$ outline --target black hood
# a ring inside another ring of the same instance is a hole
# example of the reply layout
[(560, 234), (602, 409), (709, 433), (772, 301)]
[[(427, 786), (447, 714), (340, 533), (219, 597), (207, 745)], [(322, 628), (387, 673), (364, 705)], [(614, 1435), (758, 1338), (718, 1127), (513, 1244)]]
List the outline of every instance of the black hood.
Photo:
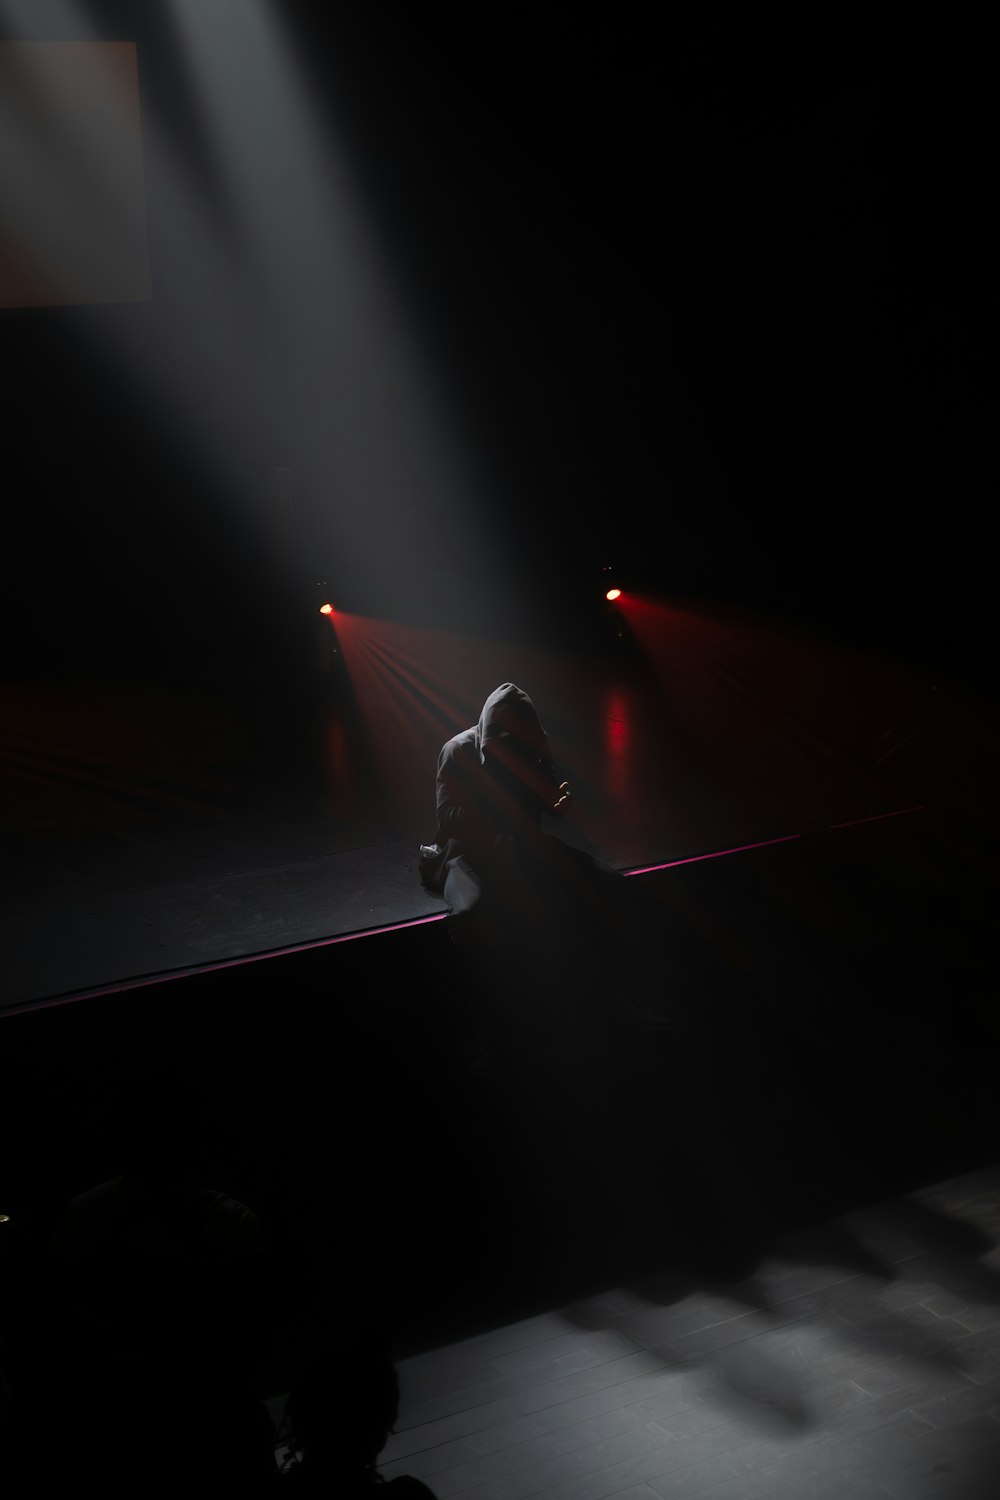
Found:
[(494, 689), (486, 699), (477, 725), (476, 740), (481, 764), (485, 761), (485, 746), (491, 740), (504, 738), (513, 741), (531, 758), (549, 762), (551, 758), (548, 738), (539, 721), (535, 707), (529, 695), (513, 683), (507, 682)]

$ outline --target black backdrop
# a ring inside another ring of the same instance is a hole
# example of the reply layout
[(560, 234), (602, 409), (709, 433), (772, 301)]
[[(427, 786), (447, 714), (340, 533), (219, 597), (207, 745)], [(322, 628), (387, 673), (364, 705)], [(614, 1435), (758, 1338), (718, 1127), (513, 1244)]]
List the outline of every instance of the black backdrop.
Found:
[[(424, 337), (468, 433), (495, 473), (522, 588), (544, 580), (562, 610), (604, 560), (655, 586), (735, 597), (889, 632), (966, 661), (989, 654), (996, 294), (989, 186), (996, 110), (982, 77), (982, 36), (852, 27), (845, 22), (668, 21), (647, 8), (507, 7), (499, 18), (467, 6), (325, 6), (294, 2), (280, 7), (300, 63), (361, 167), (371, 217), (392, 250)], [(289, 606), (267, 546), (252, 526), (241, 528), (226, 488), (258, 492), (270, 465), (291, 459), (281, 426), (252, 426), (226, 474), (178, 440), (168, 415), (103, 352), (104, 334), (125, 328), (154, 364), (166, 321), (204, 316), (153, 237), (153, 302), (100, 308), (29, 309), (1, 314), (6, 370), (4, 637), (8, 676), (136, 671), (183, 674), (232, 661), (233, 640), (266, 639)], [(103, 35), (137, 38), (144, 105), (226, 213), (224, 175), (166, 6), (92, 5)], [(238, 609), (250, 591), (258, 604), (250, 619)]]

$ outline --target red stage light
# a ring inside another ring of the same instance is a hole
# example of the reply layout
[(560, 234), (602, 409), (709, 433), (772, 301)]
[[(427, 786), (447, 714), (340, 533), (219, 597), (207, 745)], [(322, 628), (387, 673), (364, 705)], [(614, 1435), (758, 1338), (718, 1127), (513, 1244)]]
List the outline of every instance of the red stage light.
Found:
[(333, 606), (328, 603), (324, 603), (320, 608), (320, 613), (324, 615), (331, 615), (333, 612)]
[(612, 588), (607, 591), (605, 596), (608, 601), (613, 601), (619, 598), (621, 594), (621, 590), (618, 588)]

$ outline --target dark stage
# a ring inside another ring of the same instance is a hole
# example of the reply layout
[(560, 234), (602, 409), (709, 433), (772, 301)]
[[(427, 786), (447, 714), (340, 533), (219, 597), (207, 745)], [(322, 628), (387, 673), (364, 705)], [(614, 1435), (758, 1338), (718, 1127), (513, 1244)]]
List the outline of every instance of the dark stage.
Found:
[[(121, 1171), (134, 1118), (183, 1144), (191, 1174), (253, 1211), (261, 1267), (245, 1332), (254, 1398), (279, 1415), (311, 1345), (367, 1320), (385, 1328), (403, 1382), (400, 1420), (381, 1457), (384, 1476), (419, 1475), (439, 1499), (993, 1500), (1000, 1455), (1000, 1201), (997, 1124), (995, 567), (988, 538), (995, 485), (995, 228), (985, 205), (996, 123), (973, 38), (844, 28), (551, 11), (489, 19), (468, 8), (11, 0), (0, 6), (0, 315), (5, 343), (5, 577), (0, 602), (0, 831), (4, 845), (0, 1244), (12, 1328), (0, 1351), (0, 1418), (16, 1451), (18, 1394), (44, 1375), (33, 1319), (76, 1366), (53, 1249), (70, 1200)], [(631, 941), (598, 971), (583, 918), (563, 945), (477, 957), (418, 878), (418, 846), (434, 837), (436, 756), (508, 680), (530, 692), (575, 801), (553, 833), (618, 869), (652, 982), (635, 984)]]
[(698, 601), (631, 598), (590, 625), (582, 650), (485, 640), (352, 617), (320, 626), (340, 643), (331, 671), (291, 674), (289, 686), (256, 704), (149, 682), (18, 684), (6, 688), (6, 822), (11, 852), (5, 898), (9, 927), (4, 1006), (9, 1009), (415, 921), (444, 912), (443, 902), (422, 889), (417, 874), (418, 843), (432, 838), (434, 769), (440, 743), (477, 717), (481, 698), (498, 680), (522, 680), (542, 707), (557, 762), (572, 781), (575, 809), (558, 834), (625, 871), (672, 865), (682, 885), (686, 862), (776, 841), (840, 850), (868, 823), (904, 817), (935, 826), (958, 865), (950, 903), (986, 912), (987, 849), (996, 801), (989, 771), (996, 749), (996, 721), (983, 686), (882, 639), (831, 640), (809, 625)]

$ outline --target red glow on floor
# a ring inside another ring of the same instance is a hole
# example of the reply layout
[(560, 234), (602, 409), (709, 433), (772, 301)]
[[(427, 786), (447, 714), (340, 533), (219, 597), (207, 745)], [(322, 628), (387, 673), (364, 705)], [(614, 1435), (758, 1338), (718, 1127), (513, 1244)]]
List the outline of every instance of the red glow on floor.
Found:
[(619, 807), (623, 816), (632, 816), (632, 810), (628, 805), (633, 792), (633, 779), (629, 773), (629, 754), (634, 749), (629, 701), (626, 691), (617, 686), (610, 686), (604, 702), (603, 721), (603, 741), (604, 771), (608, 794)]
[(629, 742), (629, 723), (627, 702), (624, 692), (618, 688), (612, 688), (608, 696), (605, 715), (605, 749), (611, 755), (622, 755), (627, 750)]

